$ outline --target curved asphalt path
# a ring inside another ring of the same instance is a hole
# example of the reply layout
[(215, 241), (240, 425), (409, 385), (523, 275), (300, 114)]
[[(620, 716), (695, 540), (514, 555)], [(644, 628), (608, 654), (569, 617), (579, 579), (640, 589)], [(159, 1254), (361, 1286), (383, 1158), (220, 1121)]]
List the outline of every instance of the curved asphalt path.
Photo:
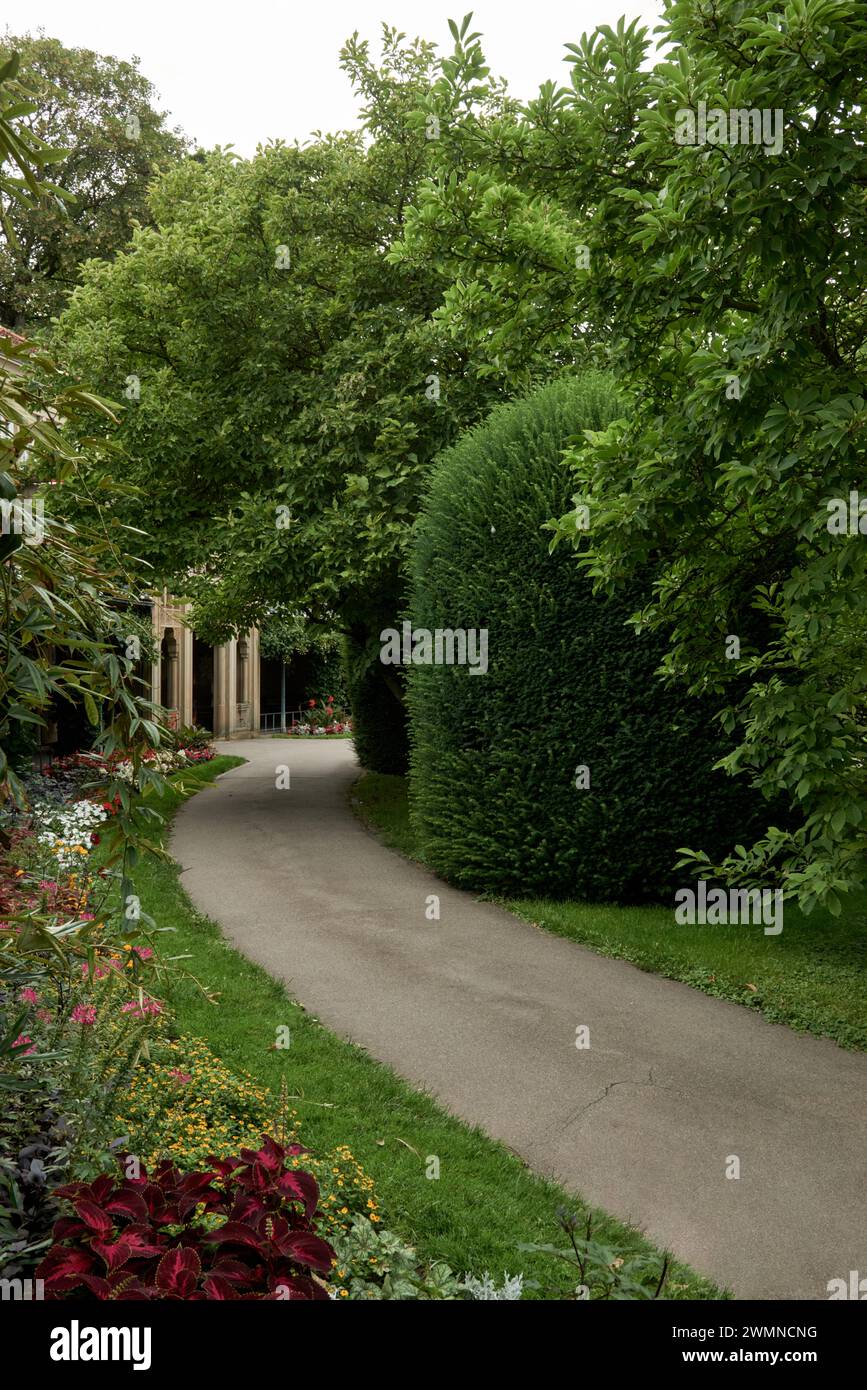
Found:
[[(447, 885), (383, 846), (357, 822), (347, 804), (347, 790), (359, 771), (350, 742), (259, 739), (220, 745), (250, 760), (182, 806), (172, 845), (191, 898), (246, 955), (286, 982), (291, 992), (335, 1032), (358, 1043), (413, 1084), (433, 1091), (450, 1110), (509, 1145), (533, 1168), (628, 1221), (742, 1298), (826, 1298), (829, 1279), (867, 1273), (865, 1158), (867, 1131), (867, 1057), (763, 1021), (758, 1015), (555, 937)], [(291, 790), (276, 790), (276, 767), (290, 766)], [(590, 1049), (575, 1049), (578, 1025), (590, 1025)], [(440, 896), (440, 921), (426, 920), (429, 894)], [(740, 1157), (741, 1179), (725, 1178), (727, 1156)]]

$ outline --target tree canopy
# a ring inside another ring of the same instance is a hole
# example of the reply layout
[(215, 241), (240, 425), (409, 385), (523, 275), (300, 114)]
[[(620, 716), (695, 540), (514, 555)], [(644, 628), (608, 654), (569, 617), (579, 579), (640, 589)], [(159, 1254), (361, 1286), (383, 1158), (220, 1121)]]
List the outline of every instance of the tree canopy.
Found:
[(159, 167), (184, 155), (188, 143), (179, 130), (166, 129), (164, 114), (156, 110), (154, 87), (138, 69), (138, 59), (126, 62), (38, 34), (10, 35), (0, 36), (0, 66), (15, 57), (18, 70), (8, 93), (20, 103), (22, 129), (53, 152), (52, 176), (65, 194), (43, 185), (38, 197), (10, 204), (7, 223), (13, 234), (0, 245), (0, 323), (18, 331), (34, 329), (60, 313), (78, 279), (80, 265), (90, 258), (109, 259), (125, 246), (136, 223), (149, 221), (146, 190)]
[(624, 418), (573, 447), (575, 509), (551, 522), (554, 542), (569, 541), (599, 590), (615, 591), (641, 573), (655, 582), (633, 625), (668, 637), (660, 678), (725, 697), (724, 722), (736, 745), (725, 765), (770, 800), (783, 792), (796, 815), (714, 867), (747, 882), (778, 875), (788, 892), (832, 908), (865, 871), (864, 659), (859, 606), (865, 580), (858, 488), (864, 461), (864, 125), (862, 79), (867, 31), (846, 0), (670, 0), (663, 15), (664, 53), (651, 65), (647, 32), (623, 20), (567, 46), (568, 83), (548, 82), (522, 107), (492, 78), (470, 16), (453, 28), (454, 54), (438, 61), (431, 46), (388, 30), (380, 68), (355, 36), (341, 59), (365, 105), (364, 131), (263, 149), (249, 162), (219, 152), (169, 168), (150, 195), (151, 227), (110, 264), (90, 264), (61, 324), (60, 341), (78, 373), (127, 398), (122, 438), (130, 464), (109, 478), (115, 516), (152, 534), (147, 554), (161, 576), (184, 576), (204, 631), (216, 639), (253, 624), (263, 604), (283, 604), (315, 621), (340, 620), (362, 646), (398, 598), (407, 543), (430, 460), (491, 405), (556, 372), (596, 363), (618, 374)]
[(152, 190), (149, 207), (156, 226), (136, 230), (131, 247), (111, 263), (89, 264), (60, 326), (59, 341), (73, 368), (126, 407), (120, 438), (129, 461), (122, 479), (138, 492), (116, 502), (116, 515), (150, 533), (146, 557), (176, 585), (179, 573), (198, 604), (196, 626), (215, 640), (252, 625), (265, 604), (283, 604), (325, 622), (336, 612), (347, 626), (362, 622), (372, 594), (394, 591), (427, 462), (467, 421), (479, 414), (498, 389), (431, 322), (445, 287), (435, 270), (397, 265), (388, 258), (432, 155), (421, 107), (437, 63), (431, 46), (385, 29), (383, 62), (375, 68), (364, 43), (353, 37), (341, 59), (364, 103), (364, 131), (318, 138), (305, 146), (268, 145), (247, 162), (222, 151), (169, 168)]
[[(91, 439), (88, 453), (71, 442), (69, 426), (84, 436), (93, 421), (112, 417), (108, 406), (82, 387), (65, 379), (57, 363), (34, 343), (3, 331), (0, 342), (0, 576), (0, 808), (7, 799), (22, 805), (24, 792), (7, 750), (22, 747), (21, 734), (44, 727), (60, 702), (80, 700), (92, 725), (101, 727), (95, 745), (109, 755), (123, 748), (133, 758), (135, 785), (144, 792), (159, 789), (162, 780), (142, 764), (142, 751), (160, 742), (159, 710), (152, 704), (136, 674), (142, 624), (131, 614), (142, 573), (129, 553), (130, 532), (111, 535), (101, 521), (101, 507), (94, 505), (95, 525), (75, 525), (53, 506), (58, 496), (74, 496), (76, 488), (85, 488), (97, 457), (114, 446)], [(0, 168), (12, 162), (19, 173), (0, 178), (0, 191), (12, 200), (40, 198), (47, 192), (42, 170), (52, 162), (50, 148), (23, 125), (24, 115), (7, 85), (17, 71), (14, 59), (0, 71)], [(132, 841), (151, 816), (150, 808), (133, 806), (129, 787), (111, 785), (122, 807), (110, 830), (110, 841), (123, 848), (127, 865)]]
[[(865, 446), (865, 126), (863, 86), (867, 31), (853, 6), (834, 0), (772, 2), (672, 0), (665, 8), (663, 35), (671, 46), (655, 67), (645, 66), (649, 38), (636, 24), (602, 28), (569, 48), (570, 84), (544, 86), (537, 100), (493, 126), (468, 111), (454, 145), (466, 158), (456, 175), (451, 154), (421, 190), (396, 259), (412, 266), (432, 263), (454, 277), (437, 318), (465, 351), (483, 341), (520, 371), (538, 357), (573, 353), (576, 340), (618, 373), (627, 404), (622, 420), (574, 447), (575, 509), (555, 523), (555, 539), (569, 539), (600, 589), (614, 590), (648, 567), (655, 576), (654, 593), (634, 623), (669, 634), (662, 676), (729, 696), (725, 722), (739, 742), (725, 764), (770, 797), (782, 791), (795, 806), (796, 822), (737, 849), (721, 868), (737, 881), (776, 877), (809, 908), (816, 900), (837, 910), (841, 891), (863, 881), (865, 865), (865, 654), (862, 612), (867, 558), (858, 525), (841, 535), (828, 530), (829, 513), (863, 483)], [(451, 111), (485, 95), (478, 43), (456, 52), (452, 74), (432, 87), (427, 107), (448, 131)]]

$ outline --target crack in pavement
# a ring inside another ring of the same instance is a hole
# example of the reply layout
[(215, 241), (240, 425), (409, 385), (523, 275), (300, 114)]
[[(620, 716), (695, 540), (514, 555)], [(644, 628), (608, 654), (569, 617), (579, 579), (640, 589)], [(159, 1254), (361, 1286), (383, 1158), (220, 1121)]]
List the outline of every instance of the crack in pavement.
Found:
[[(556, 1134), (559, 1138), (572, 1123), (582, 1118), (585, 1113), (606, 1099), (615, 1087), (627, 1085), (642, 1087), (655, 1084), (652, 1066), (645, 1080), (616, 1080), (606, 1084), (602, 1092), (591, 1100), (577, 1107), (562, 1121), (551, 1127), (552, 1130), (556, 1128)], [(546, 1132), (546, 1139), (551, 1131)]]

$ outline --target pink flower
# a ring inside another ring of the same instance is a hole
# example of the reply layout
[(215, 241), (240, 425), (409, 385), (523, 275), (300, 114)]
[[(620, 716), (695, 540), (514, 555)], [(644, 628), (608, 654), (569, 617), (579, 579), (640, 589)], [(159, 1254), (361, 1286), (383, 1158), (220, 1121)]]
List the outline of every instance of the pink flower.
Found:
[(36, 1005), (38, 1002), (38, 994), (32, 987), (26, 987), (21, 989), (18, 996), (20, 1002)]
[(52, 1020), (52, 1016), (50, 1012), (47, 1008), (43, 1008), (36, 1011), (36, 1018), (41, 1022), (45, 1024), (50, 1024)]
[(27, 1044), (32, 1044), (32, 1040), (28, 1035), (20, 1034), (13, 1044), (14, 1048), (25, 1047), (25, 1052), (21, 1055), (28, 1055), (35, 1052), (36, 1048), (35, 1044), (26, 1047)]
[(138, 955), (141, 960), (147, 960), (154, 954), (153, 949), (149, 947), (134, 947), (133, 950)]
[(157, 1000), (147, 999), (141, 1005), (136, 1001), (129, 1002), (121, 1006), (121, 1013), (132, 1013), (138, 1017), (144, 1017), (150, 1014), (156, 1015), (162, 1013), (162, 1007)]
[(84, 1026), (92, 1026), (96, 1021), (96, 1007), (93, 1005), (86, 1005), (78, 1004), (73, 1010), (71, 1016), (73, 1021), (81, 1023)]
[(170, 1070), (169, 1074), (179, 1082), (179, 1084), (188, 1084), (192, 1079), (191, 1074), (185, 1073), (176, 1068)]

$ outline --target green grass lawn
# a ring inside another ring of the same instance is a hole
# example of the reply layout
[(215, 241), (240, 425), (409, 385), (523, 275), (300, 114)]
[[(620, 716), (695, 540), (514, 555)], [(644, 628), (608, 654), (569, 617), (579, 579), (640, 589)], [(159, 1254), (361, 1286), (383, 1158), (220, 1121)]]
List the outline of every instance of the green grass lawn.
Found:
[[(852, 1049), (867, 1049), (867, 898), (860, 896), (838, 919), (817, 911), (808, 918), (786, 903), (783, 930), (778, 937), (765, 936), (760, 926), (677, 926), (672, 909), (651, 907), (629, 908), (532, 898), (503, 901), (505, 908), (545, 929), (577, 941), (605, 955), (626, 959), (639, 967), (687, 983), (707, 993), (757, 1009), (770, 1020), (832, 1039)], [(364, 819), (378, 829), (385, 843), (407, 855), (420, 858), (408, 816), (406, 779), (367, 772), (352, 788), (351, 799)]]
[[(576, 1210), (577, 1202), (555, 1185), (537, 1177), (505, 1147), (446, 1113), (430, 1096), (416, 1091), (360, 1049), (337, 1038), (289, 996), (282, 985), (227, 944), (218, 926), (195, 911), (182, 888), (176, 864), (150, 857), (135, 869), (135, 883), (145, 911), (173, 933), (157, 938), (165, 956), (188, 953), (185, 968), (218, 997), (211, 1003), (189, 978), (175, 978), (166, 994), (179, 1030), (201, 1036), (230, 1068), (245, 1070), (277, 1093), (284, 1077), (301, 1122), (301, 1139), (312, 1149), (324, 1153), (345, 1142), (374, 1180), (386, 1227), (416, 1246), (423, 1258), (445, 1260), (457, 1273), (491, 1271), (499, 1280), (506, 1271), (551, 1283), (552, 1260), (517, 1251), (518, 1242), (558, 1243), (556, 1213), (561, 1204)], [(713, 1299), (726, 1295), (679, 1264), (674, 1266), (667, 1287), (667, 1297)], [(602, 1218), (597, 1235), (619, 1255), (653, 1250), (636, 1232), (610, 1218)], [(221, 757), (182, 774), (189, 788), (212, 794), (203, 784), (244, 759)], [(426, 1156), (438, 1155), (442, 1171), (438, 1181), (425, 1178)], [(291, 1047), (276, 1051), (274, 1044), (278, 1026), (290, 1028)], [(182, 797), (172, 788), (159, 808), (167, 815), (175, 810)]]

